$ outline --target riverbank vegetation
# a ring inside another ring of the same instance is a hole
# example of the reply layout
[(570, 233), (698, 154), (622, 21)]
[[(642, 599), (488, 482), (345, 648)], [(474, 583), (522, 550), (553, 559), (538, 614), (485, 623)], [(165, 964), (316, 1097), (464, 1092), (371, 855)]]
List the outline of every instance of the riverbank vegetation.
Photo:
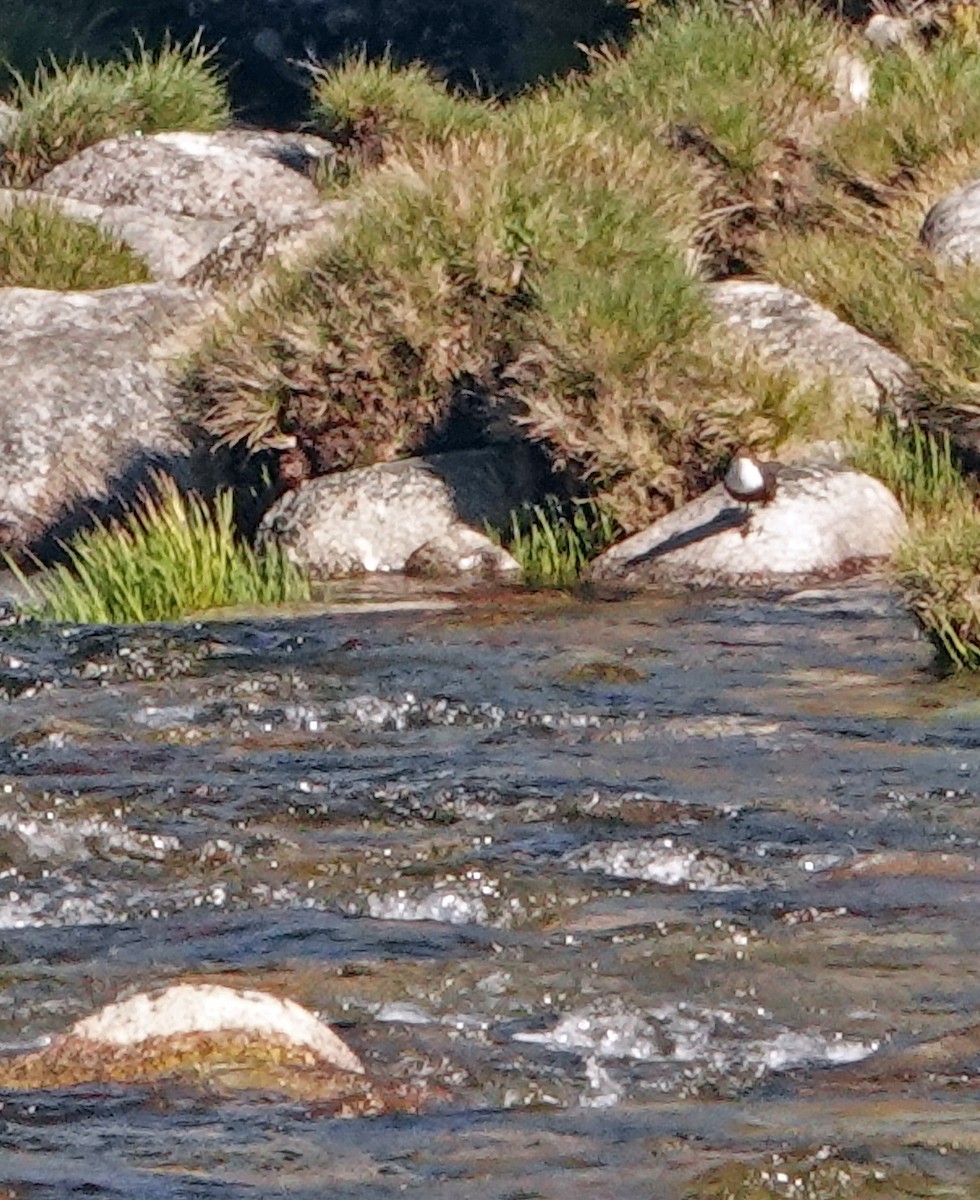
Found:
[(542, 589), (569, 589), (578, 584), (590, 561), (615, 542), (620, 531), (615, 521), (601, 505), (589, 500), (564, 501), (552, 494), (540, 504), (526, 504), (512, 513), (509, 528), (488, 530), (491, 536), (506, 548), (522, 568), (524, 582), (527, 587)]
[[(653, 118), (670, 90), (663, 71), (688, 72), (683, 57), (698, 43), (708, 47), (696, 61), (715, 64), (721, 89), (732, 84), (730, 36), (746, 24), (716, 5), (678, 12), (675, 39), (665, 50), (653, 18), (625, 55), (596, 55), (593, 71), (497, 107), (455, 96), (422, 74), (354, 61), (317, 79), (313, 106), (327, 135), (342, 132), (347, 169), (325, 182), (331, 196), (346, 189), (358, 205), (341, 238), (264, 292), (260, 304), (242, 309), (196, 361), (189, 383), (203, 401), (205, 423), (223, 440), (257, 446), (287, 430), (318, 472), (420, 450), (460, 403), (460, 382), (544, 447), (555, 465), (583, 477), (627, 530), (669, 509), (713, 481), (734, 444), (744, 441), (763, 450), (804, 438), (828, 420), (826, 396), (749, 360), (719, 352), (704, 285), (721, 187), (703, 162), (671, 141), (672, 111)], [(781, 105), (833, 104), (818, 56), (807, 60), (807, 40), (816, 35), (829, 47), (848, 40), (842, 27), (792, 10), (751, 36), (748, 58), (765, 45), (774, 79), (780, 62), (791, 64), (771, 110), (732, 129), (743, 184), (775, 138)], [(759, 87), (742, 82), (742, 111), (760, 105)], [(721, 124), (725, 106), (716, 95), (714, 119)]]
[[(335, 191), (355, 183), (364, 207), (345, 245), (357, 242), (372, 291), (357, 303), (402, 319), (361, 323), (332, 367), (332, 384), (393, 345), (412, 347), (427, 410), (410, 411), (420, 391), (390, 394), (385, 406), (415, 431), (442, 417), (454, 377), (473, 377), (565, 467), (571, 467), (628, 530), (697, 492), (711, 481), (736, 441), (775, 456), (828, 425), (828, 398), (748, 359), (735, 364), (713, 335), (702, 283), (746, 271), (801, 291), (907, 359), (921, 383), (910, 430), (871, 466), (903, 498), (914, 530), (896, 565), (914, 611), (955, 665), (980, 664), (980, 635), (969, 597), (978, 573), (973, 501), (943, 431), (968, 432), (980, 361), (978, 273), (941, 268), (918, 243), (921, 220), (933, 200), (972, 176), (980, 138), (977, 24), (955, 7), (936, 23), (931, 44), (873, 56), (845, 26), (811, 8), (778, 7), (755, 20), (711, 0), (674, 9), (649, 5), (628, 50), (594, 52), (591, 71), (498, 108), (463, 100), (423, 77), (355, 61), (319, 77), (314, 106), (328, 135), (342, 124), (348, 173), (325, 183)], [(316, 470), (332, 465), (315, 440), (317, 398), (308, 387), (333, 333), (288, 344), (268, 334), (291, 306), (285, 289), (258, 319), (250, 313), (203, 368), (218, 433), (235, 438), (245, 378), (268, 381), (257, 404), (265, 420), (311, 431)], [(349, 271), (341, 253), (330, 252), (312, 271), (321, 301)], [(849, 103), (848, 62), (870, 67), (870, 94), (865, 108)], [(454, 342), (466, 353), (430, 366), (423, 347), (453, 347), (454, 320), (467, 331)], [(382, 229), (398, 230), (411, 252), (395, 261)], [(437, 325), (419, 318), (443, 309)], [(936, 436), (918, 432), (920, 418)]]
[[(423, 451), (470, 405), (485, 425), (516, 424), (626, 532), (708, 487), (738, 442), (777, 456), (841, 426), (829, 393), (724, 344), (713, 320), (706, 283), (733, 274), (754, 274), (799, 290), (908, 360), (921, 386), (909, 407), (912, 440), (863, 452), (869, 467), (902, 493), (901, 471), (911, 470), (936, 493), (928, 503), (913, 490), (902, 495), (915, 533), (897, 568), (916, 612), (956, 664), (980, 665), (980, 632), (971, 606), (978, 566), (972, 495), (955, 465), (969, 457), (980, 376), (980, 271), (940, 266), (918, 242), (922, 218), (934, 200), (973, 176), (980, 147), (980, 35), (974, 9), (938, 10), (928, 40), (876, 54), (844, 23), (809, 6), (785, 4), (748, 14), (717, 0), (677, 6), (645, 4), (627, 47), (591, 50), (589, 69), (504, 102), (463, 96), (423, 70), (359, 56), (312, 72), (311, 128), (334, 141), (338, 155), (319, 181), (324, 196), (354, 201), (340, 236), (288, 271), (279, 271), (223, 321), (188, 367), (184, 384), (191, 411), (219, 441), (260, 451), (292, 438), (314, 474)], [(5, 163), (9, 181), (21, 181), (107, 133), (131, 129), (221, 127), (230, 115), (222, 82), (204, 48), (196, 45), (135, 54), (125, 67), (49, 69), (19, 83), (15, 101), (27, 114)], [(917, 443), (916, 421), (932, 433)]]
[(64, 66), (53, 60), (38, 66), (32, 75), (16, 74), (6, 100), (21, 114), (6, 142), (0, 162), (0, 186), (27, 186), (47, 170), (101, 140), (129, 133), (147, 134), (172, 130), (212, 131), (227, 126), (232, 114), (225, 84), (214, 63), (214, 54), (195, 39), (184, 47), (167, 40), (154, 52), (141, 43), (122, 60), (99, 63), (83, 61)]
[(27, 614), (42, 619), (74, 623), (131, 624), (173, 620), (216, 608), (301, 602), (310, 598), (310, 585), (304, 573), (276, 548), (260, 553), (243, 543), (236, 534), (233, 495), (224, 490), (212, 501), (183, 493), (171, 478), (160, 474), (153, 479), (153, 489), (139, 496), (134, 506), (119, 520), (99, 524), (78, 534), (64, 545), (64, 561), (27, 577), (17, 567), (13, 568), (28, 595)]
[(881, 479), (898, 496), (909, 520), (909, 533), (895, 556), (895, 571), (911, 608), (948, 663), (955, 668), (980, 669), (980, 519), (974, 482), (965, 477), (956, 462), (948, 432), (930, 433), (913, 424), (901, 426), (894, 418), (881, 421), (872, 434), (865, 433), (852, 447), (852, 459), (857, 467)]

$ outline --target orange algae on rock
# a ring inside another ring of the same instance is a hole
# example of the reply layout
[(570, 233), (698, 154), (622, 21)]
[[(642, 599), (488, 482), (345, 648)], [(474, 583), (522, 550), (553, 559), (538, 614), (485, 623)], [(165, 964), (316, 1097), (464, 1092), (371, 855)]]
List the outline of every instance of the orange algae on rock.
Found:
[(204, 984), (178, 984), (154, 993), (143, 993), (107, 1007), (77, 1023), (42, 1049), (0, 1059), (0, 1089), (33, 1090), (69, 1087), (81, 1084), (152, 1084), (174, 1081), (215, 1091), (260, 1091), (325, 1106), (333, 1115), (358, 1116), (393, 1111), (417, 1111), (425, 1098), (423, 1089), (407, 1083), (371, 1079), (358, 1057), (326, 1024), (294, 1002), (255, 991)]

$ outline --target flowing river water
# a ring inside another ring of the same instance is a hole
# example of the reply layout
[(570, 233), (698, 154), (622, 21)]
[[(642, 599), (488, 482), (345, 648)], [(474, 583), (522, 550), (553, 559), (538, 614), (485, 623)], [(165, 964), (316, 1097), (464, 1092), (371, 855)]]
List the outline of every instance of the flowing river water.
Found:
[(928, 648), (885, 585), (872, 580), (779, 598), (581, 599), (517, 592), (351, 606), (148, 629), (0, 629), (0, 1058), (38, 1044), (115, 998), (176, 980), (213, 981), (286, 995), (324, 1016), (379, 1074), (425, 1082), (434, 1099), (422, 1111), (346, 1120), (302, 1097), (161, 1083), (0, 1092), (0, 1197), (318, 1197), (554, 1198), (980, 1196), (980, 699), (972, 682), (937, 678)]

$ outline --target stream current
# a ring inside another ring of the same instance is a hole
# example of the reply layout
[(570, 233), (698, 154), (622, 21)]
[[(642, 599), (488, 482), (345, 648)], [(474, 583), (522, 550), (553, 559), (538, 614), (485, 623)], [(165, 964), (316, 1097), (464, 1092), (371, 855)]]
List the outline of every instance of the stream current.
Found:
[(0, 629), (0, 1054), (33, 1047), (113, 999), (180, 979), (268, 989), (318, 1011), (379, 1074), (427, 1082), (437, 1100), (423, 1113), (345, 1120), (282, 1096), (155, 1085), (0, 1093), (0, 1197), (426, 1197), (453, 1198), (980, 1196), (980, 700), (967, 682), (938, 679), (910, 620), (884, 585), (866, 581), (777, 599), (629, 599), (612, 603), (519, 593), (409, 600), (139, 629)]

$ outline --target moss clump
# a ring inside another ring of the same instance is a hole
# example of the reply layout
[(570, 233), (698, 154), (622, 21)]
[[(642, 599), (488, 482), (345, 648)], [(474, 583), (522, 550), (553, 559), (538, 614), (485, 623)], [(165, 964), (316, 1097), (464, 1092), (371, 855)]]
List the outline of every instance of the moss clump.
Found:
[(620, 684), (626, 685), (643, 682), (647, 677), (644, 673), (626, 663), (604, 660), (593, 660), (575, 666), (562, 676), (567, 683), (584, 685), (599, 684), (613, 685)]
[(9, 100), (22, 113), (0, 162), (0, 184), (18, 186), (28, 185), (47, 170), (102, 139), (138, 132), (148, 134), (169, 130), (210, 131), (224, 127), (232, 116), (224, 82), (214, 65), (213, 54), (196, 39), (184, 46), (167, 42), (154, 53), (141, 44), (122, 61), (99, 63), (80, 61), (64, 67), (54, 61), (38, 67), (33, 77), (18, 75)]
[(211, 504), (199, 497), (183, 495), (172, 478), (158, 475), (153, 480), (153, 494), (144, 491), (135, 507), (120, 520), (98, 525), (73, 537), (64, 547), (66, 561), (28, 578), (17, 572), (28, 593), (28, 613), (40, 619), (78, 623), (127, 624), (172, 620), (190, 614), (221, 607), (296, 602), (310, 599), (307, 577), (279, 551), (258, 554), (236, 539), (232, 493), (223, 491)]
[(438, 1089), (346, 1072), (318, 1059), (307, 1049), (272, 1033), (262, 1034), (231, 1029), (207, 1033), (184, 1033), (145, 1039), (133, 1045), (118, 1046), (67, 1034), (42, 1051), (6, 1057), (0, 1063), (0, 1088), (7, 1090), (51, 1090), (95, 1083), (105, 1084), (172, 1085), (227, 1096), (245, 1091), (275, 1095), (324, 1105), (333, 1116), (360, 1117), (392, 1112), (418, 1112), (440, 1096)]
[(150, 274), (145, 264), (124, 245), (95, 226), (72, 219), (44, 204), (15, 204), (5, 213), (0, 213), (0, 286), (35, 288), (53, 290), (90, 290), (148, 281)]
[(683, 1200), (872, 1200), (935, 1197), (966, 1194), (949, 1190), (945, 1182), (923, 1172), (850, 1158), (841, 1152), (829, 1153), (826, 1146), (810, 1153), (793, 1152), (769, 1155), (765, 1160), (723, 1162), (699, 1174), (690, 1181), (683, 1191)]

